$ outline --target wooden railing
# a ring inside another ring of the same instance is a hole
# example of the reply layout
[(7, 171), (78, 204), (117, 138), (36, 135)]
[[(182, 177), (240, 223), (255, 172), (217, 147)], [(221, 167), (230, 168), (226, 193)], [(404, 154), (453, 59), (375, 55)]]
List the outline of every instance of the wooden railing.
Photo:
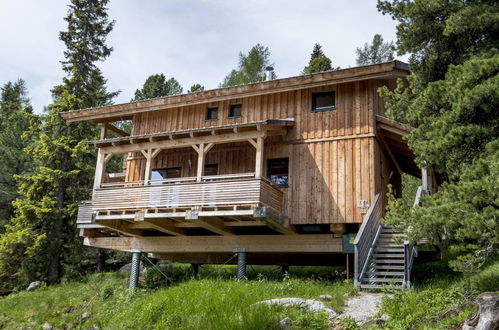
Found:
[[(105, 188), (95, 189), (91, 207), (93, 212), (101, 210), (116, 210), (158, 208), (220, 207), (225, 206), (251, 205), (266, 206), (271, 208), (278, 213), (282, 213), (283, 193), (274, 183), (266, 179), (240, 178), (241, 179), (198, 182), (184, 182), (176, 184), (168, 184), (141, 186)], [(88, 205), (83, 205), (84, 209), (79, 211), (88, 214)], [(88, 216), (81, 218), (88, 220)]]
[(357, 234), (353, 244), (354, 246), (354, 283), (355, 287), (358, 287), (367, 269), (368, 263), (373, 253), (377, 241), (381, 231), (382, 226), (380, 223), (384, 211), (382, 203), (381, 194), (377, 194), (373, 202), (370, 206), (358, 233)]

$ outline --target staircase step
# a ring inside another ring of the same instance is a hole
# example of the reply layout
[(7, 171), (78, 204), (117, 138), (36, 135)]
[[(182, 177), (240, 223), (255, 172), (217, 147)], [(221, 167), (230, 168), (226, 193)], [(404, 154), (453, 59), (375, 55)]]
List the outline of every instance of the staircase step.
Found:
[(404, 280), (403, 279), (395, 278), (378, 278), (374, 277), (376, 278), (363, 278), (363, 282), (377, 282), (382, 283), (380, 282), (387, 283), (403, 283)]
[(361, 284), (360, 287), (362, 289), (403, 289), (403, 286), (399, 285), (391, 285), (389, 286), (385, 285), (367, 284)]
[(392, 276), (403, 276), (405, 275), (404, 272), (400, 272), (382, 271), (369, 271), (365, 274), (375, 275)]
[(406, 237), (406, 235), (402, 233), (395, 233), (383, 232), (380, 234), (380, 238), (387, 237), (391, 238), (392, 237)]
[(375, 264), (374, 269), (379, 270), (404, 270), (405, 268), (404, 266), (392, 265), (376, 265)]
[(375, 253), (382, 252), (387, 252), (392, 253), (390, 252), (399, 253), (404, 253), (404, 248), (387, 247), (381, 246), (375, 248)]
[(374, 256), (374, 258), (384, 257), (385, 258), (404, 258), (404, 254), (402, 253), (375, 253)]
[(404, 264), (405, 261), (402, 259), (376, 259), (372, 261), (377, 264)]

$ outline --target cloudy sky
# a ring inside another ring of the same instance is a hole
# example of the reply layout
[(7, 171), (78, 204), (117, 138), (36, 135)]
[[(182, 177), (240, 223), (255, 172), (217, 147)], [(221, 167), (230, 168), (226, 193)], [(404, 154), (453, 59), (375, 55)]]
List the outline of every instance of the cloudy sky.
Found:
[[(100, 64), (111, 90), (121, 90), (120, 96), (115, 99), (115, 103), (127, 102), (150, 74), (163, 73), (168, 77), (175, 77), (184, 87), (185, 92), (193, 83), (200, 83), (208, 89), (215, 88), (228, 72), (237, 66), (238, 52), (246, 52), (257, 42), (269, 47), (278, 77), (282, 78), (297, 75), (307, 63), (314, 43), (320, 43), (335, 66), (347, 67), (355, 65), (355, 49), (371, 39), (375, 33), (380, 33), (388, 41), (395, 40), (395, 23), (392, 19), (377, 12), (375, 0), (273, 0), (111, 0), (109, 6), (109, 16), (117, 22), (108, 39), (108, 44), (114, 46), (114, 51), (106, 61)], [(37, 112), (43, 112), (43, 107), (51, 102), (50, 89), (61, 81), (63, 74), (59, 61), (63, 58), (64, 45), (58, 38), (58, 32), (65, 29), (64, 18), (69, 0), (0, 0), (0, 84), (21, 78), (27, 82), (30, 97)]]

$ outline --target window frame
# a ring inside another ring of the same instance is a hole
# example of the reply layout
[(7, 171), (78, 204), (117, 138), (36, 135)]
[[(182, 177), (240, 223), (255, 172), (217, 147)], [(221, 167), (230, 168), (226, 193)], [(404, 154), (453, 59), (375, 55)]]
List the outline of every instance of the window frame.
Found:
[[(229, 111), (228, 118), (241, 118), (242, 116), (242, 107), (243, 109), (242, 103), (234, 103), (229, 105)], [(233, 111), (235, 107), (239, 107), (239, 115), (235, 115), (234, 116)]]
[[(180, 178), (182, 177), (182, 166), (174, 166), (176, 167), (159, 168), (155, 168), (151, 170), (151, 174), (150, 176), (151, 180), (164, 180)], [(168, 170), (178, 170), (179, 172), (179, 176), (177, 177), (163, 177), (163, 175), (158, 171), (165, 171), (165, 174), (169, 173), (168, 172)], [(160, 179), (153, 179), (153, 172), (156, 171), (160, 174), (162, 178)]]
[[(289, 169), (289, 157), (280, 157), (278, 158), (271, 158), (267, 159), (267, 176), (273, 183), (277, 185), (281, 188), (288, 188), (289, 186), (289, 176), (290, 178)], [(287, 177), (286, 182), (285, 184), (280, 184), (272, 180), (271, 175), (272, 177), (272, 169), (271, 165), (273, 162), (277, 162), (279, 161), (286, 161), (287, 163), (287, 173), (285, 176)]]
[[(336, 91), (332, 90), (331, 91), (317, 92), (313, 92), (311, 95), (311, 112), (318, 112), (334, 110), (336, 109)], [(332, 94), (333, 98), (333, 103), (335, 104), (331, 106), (317, 107), (316, 102), (317, 104), (316, 97), (318, 96), (325, 95), (327, 94)]]
[[(207, 107), (205, 119), (205, 121), (213, 121), (218, 120), (218, 116), (219, 110), (220, 110), (218, 106), (214, 107)], [(216, 116), (215, 118), (211, 118), (210, 115), (212, 112), (216, 112)]]

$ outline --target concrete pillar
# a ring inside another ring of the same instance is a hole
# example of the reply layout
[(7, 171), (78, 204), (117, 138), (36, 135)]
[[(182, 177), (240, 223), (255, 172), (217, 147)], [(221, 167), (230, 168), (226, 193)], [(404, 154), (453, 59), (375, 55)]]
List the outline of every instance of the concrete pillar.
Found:
[(237, 254), (238, 258), (237, 277), (237, 279), (242, 280), (246, 278), (246, 252), (244, 248), (235, 248), (234, 250), (233, 248), (233, 252)]
[(129, 286), (129, 290), (134, 292), (138, 284), (138, 281), (140, 273), (141, 255), (141, 250), (136, 248), (135, 248), (131, 250), (132, 254), (132, 261), (130, 277)]

